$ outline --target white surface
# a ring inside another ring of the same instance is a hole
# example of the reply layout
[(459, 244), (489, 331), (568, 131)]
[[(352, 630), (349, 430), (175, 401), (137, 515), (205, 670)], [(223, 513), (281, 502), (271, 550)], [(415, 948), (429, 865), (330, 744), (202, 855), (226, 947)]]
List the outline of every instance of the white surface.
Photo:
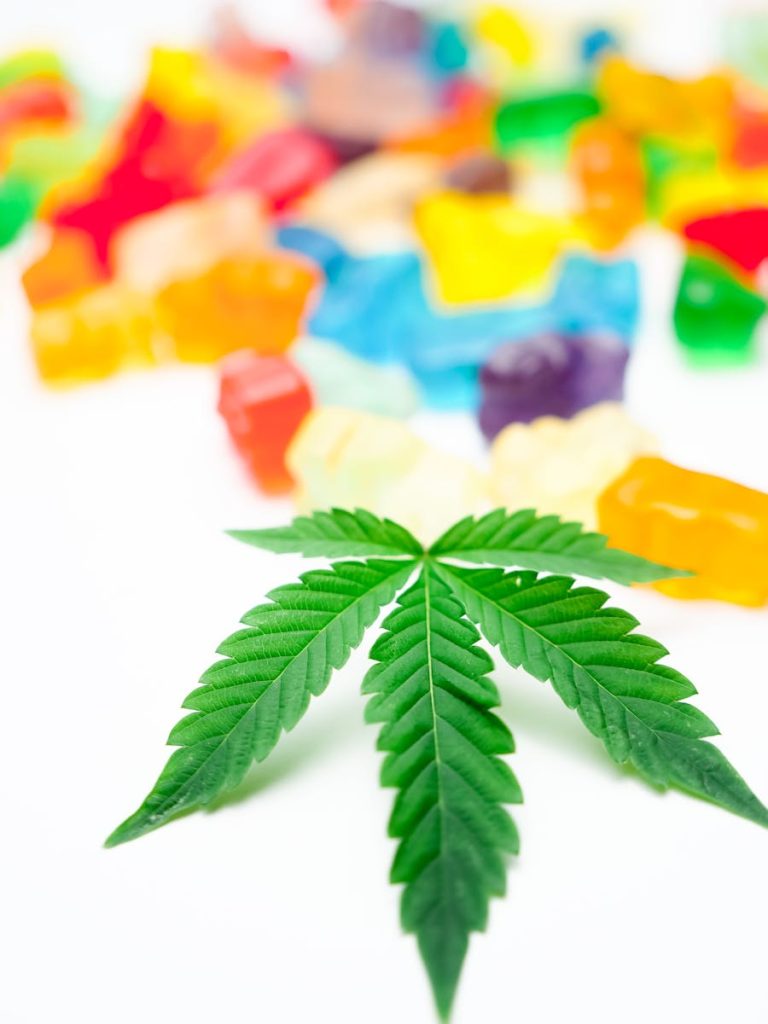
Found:
[[(223, 808), (186, 817), (126, 847), (106, 853), (99, 843), (145, 794), (169, 752), (162, 746), (182, 700), (242, 612), (300, 569), (299, 560), (259, 554), (223, 537), (222, 529), (280, 522), (288, 505), (259, 499), (232, 455), (214, 409), (214, 372), (184, 368), (130, 376), (67, 393), (48, 392), (37, 383), (25, 349), (25, 309), (16, 283), (18, 252), (0, 257), (0, 656), (4, 728), (0, 751), (3, 808), (0, 1019), (6, 1024), (203, 1024), (234, 1021), (428, 1024), (435, 1018), (414, 941), (398, 932), (396, 891), (385, 882), (394, 846), (384, 835), (392, 794), (377, 789), (376, 731), (362, 724), (362, 652), (335, 680), (299, 726)], [(472, 940), (454, 1024), (599, 1024), (692, 1021), (702, 1024), (765, 1024), (768, 1012), (765, 984), (766, 834), (757, 827), (678, 794), (659, 796), (615, 766), (549, 688), (501, 666), (496, 675), (519, 750), (512, 760), (527, 800), (515, 813), (523, 839), (522, 857), (511, 867), (508, 898), (493, 905), (489, 934)], [(768, 489), (768, 369), (714, 376), (689, 374), (680, 367), (666, 324), (677, 255), (670, 243), (651, 239), (641, 245), (654, 303), (631, 369), (630, 408), (663, 439), (669, 457)], [(690, 675), (701, 691), (701, 706), (722, 727), (722, 747), (762, 797), (768, 796), (766, 614), (718, 604), (681, 604), (647, 592), (615, 590), (624, 605), (672, 651), (671, 663)], [(421, 427), (447, 447), (478, 449), (465, 420), (426, 417)], [(63, 8), (92, 17), (96, 5), (29, 3), (12, 7), (18, 23)], [(108, 15), (138, 26), (135, 4)]]

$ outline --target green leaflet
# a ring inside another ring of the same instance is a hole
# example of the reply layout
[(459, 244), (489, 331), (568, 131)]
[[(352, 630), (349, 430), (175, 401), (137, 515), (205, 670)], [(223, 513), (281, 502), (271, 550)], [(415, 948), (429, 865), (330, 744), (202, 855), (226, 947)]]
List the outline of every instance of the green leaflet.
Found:
[(523, 510), (510, 514), (498, 509), (478, 519), (467, 517), (448, 529), (431, 547), (430, 554), (435, 557), (447, 557), (471, 562), (533, 569), (546, 572), (573, 573), (597, 579), (605, 578), (624, 584), (639, 583), (691, 575), (686, 571), (668, 568), (620, 550), (606, 547), (607, 539), (601, 534), (586, 532), (579, 523), (562, 523), (557, 516), (538, 516), (533, 510)]
[(408, 555), (421, 555), (424, 549), (406, 529), (387, 519), (382, 519), (364, 510), (347, 511), (340, 509), (332, 509), (327, 512), (318, 510), (308, 517), (297, 517), (289, 526), (249, 531), (228, 531), (231, 536), (245, 543), (279, 553), (298, 553), (308, 557), (323, 556), (330, 558), (354, 556), (358, 557)]
[(499, 705), (498, 692), (486, 674), (494, 668), (490, 657), (476, 644), (480, 636), (444, 583), (426, 566), (416, 584), (400, 597), (397, 608), (385, 619), (383, 635), (375, 642), (370, 656), (377, 662), (367, 674), (362, 691), (374, 695), (366, 707), (366, 720), (384, 723), (377, 746), (388, 753), (382, 769), (382, 784), (399, 789), (390, 821), (389, 833), (400, 840), (391, 875), (392, 882), (403, 883), (402, 918), (404, 930), (416, 933), (441, 1017), (449, 1014), (471, 932), (485, 930), (490, 897), (505, 894), (505, 854), (518, 852), (518, 835), (512, 820), (499, 804), (521, 802), (519, 785), (508, 766), (495, 755), (513, 752), (512, 734), (489, 709)]
[(277, 588), (267, 595), (270, 603), (257, 606), (241, 619), (247, 627), (230, 636), (217, 650), (224, 657), (205, 672), (198, 687), (186, 699), (183, 706), (193, 711), (172, 729), (168, 742), (180, 748), (172, 754), (154, 787), (139, 809), (112, 833), (105, 843), (110, 847), (135, 838), (155, 828), (183, 810), (203, 805), (240, 783), (253, 761), (262, 761), (275, 746), (282, 730), (291, 730), (306, 711), (310, 698), (324, 692), (333, 670), (341, 667), (385, 605), (389, 603), (410, 575), (414, 562), (393, 561), (339, 562), (329, 569), (306, 572), (298, 583)]
[(539, 578), (533, 572), (507, 572), (497, 569), (464, 569), (443, 565), (438, 570), (491, 643), (498, 646), (505, 659), (543, 681), (549, 680), (568, 707), (575, 709), (588, 729), (603, 741), (611, 757), (620, 764), (629, 760), (648, 781), (660, 787), (673, 786), (704, 798), (757, 823), (768, 826), (768, 811), (718, 749), (703, 739), (719, 732), (712, 722), (696, 708), (681, 701), (697, 692), (691, 683), (677, 671), (657, 663), (668, 651), (656, 642), (632, 632), (638, 621), (619, 609), (603, 607), (609, 597), (598, 589), (575, 587), (572, 578), (553, 576)]

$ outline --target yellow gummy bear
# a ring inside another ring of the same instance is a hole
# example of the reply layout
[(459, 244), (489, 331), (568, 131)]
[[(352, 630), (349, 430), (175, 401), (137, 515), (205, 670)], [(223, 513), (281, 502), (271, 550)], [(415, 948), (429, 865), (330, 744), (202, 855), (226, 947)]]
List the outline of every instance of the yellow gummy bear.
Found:
[(153, 345), (155, 326), (149, 302), (117, 283), (109, 283), (95, 288), (71, 300), (46, 307), (33, 313), (30, 330), (33, 350), (40, 376), (49, 383), (75, 383), (107, 377), (127, 365), (146, 365), (154, 362)]
[(658, 449), (655, 438), (628, 418), (621, 404), (608, 402), (590, 407), (569, 420), (543, 416), (529, 424), (510, 424), (495, 438), (491, 451), (491, 493), (494, 503), (513, 511), (523, 508), (533, 508), (541, 514), (558, 514), (566, 520), (580, 522), (589, 528), (595, 528), (597, 521), (596, 503), (600, 494), (638, 455), (655, 453)]
[(526, 68), (532, 65), (535, 55), (535, 44), (532, 34), (521, 18), (510, 9), (497, 5), (488, 5), (480, 10), (474, 24), (475, 32), (480, 39), (499, 49), (510, 63), (518, 67)]
[(489, 302), (506, 298), (517, 293), (540, 291), (548, 282), (554, 262), (565, 242), (576, 234), (573, 223), (568, 219), (527, 209), (508, 197), (497, 195), (468, 195), (444, 190), (426, 197), (417, 205), (415, 212), (416, 228), (427, 251), (434, 274), (438, 296), (447, 303)]
[(347, 409), (323, 407), (309, 413), (287, 450), (286, 463), (297, 484), (297, 503), (302, 511), (333, 506), (366, 508), (378, 514), (392, 517), (410, 529), (424, 542), (431, 541), (456, 519), (488, 508), (487, 486), (483, 476), (468, 463), (431, 448), (400, 421)]

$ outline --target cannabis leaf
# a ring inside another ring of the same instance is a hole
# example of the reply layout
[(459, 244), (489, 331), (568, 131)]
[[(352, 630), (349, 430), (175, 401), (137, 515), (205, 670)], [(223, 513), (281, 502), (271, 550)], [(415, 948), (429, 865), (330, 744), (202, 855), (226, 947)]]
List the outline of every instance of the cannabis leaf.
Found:
[(249, 531), (229, 531), (230, 536), (245, 543), (279, 553), (298, 553), (308, 557), (420, 555), (424, 549), (409, 531), (388, 519), (382, 519), (363, 509), (348, 511), (335, 508), (328, 511), (317, 511), (307, 517), (298, 517), (289, 526)]
[(691, 575), (687, 571), (665, 567), (620, 550), (607, 547), (607, 538), (600, 534), (584, 531), (580, 524), (563, 522), (555, 515), (539, 516), (532, 510), (523, 510), (510, 514), (499, 508), (478, 519), (469, 516), (448, 529), (431, 547), (430, 554), (436, 557), (460, 559), (464, 561), (534, 569), (538, 571), (574, 573), (597, 579), (605, 578), (624, 584), (648, 582)]
[(248, 627), (231, 635), (217, 650), (226, 657), (209, 668), (182, 706), (193, 711), (173, 728), (167, 743), (178, 747), (140, 808), (110, 835), (106, 845), (113, 846), (145, 834), (185, 809), (205, 804), (240, 782), (253, 761), (262, 761), (276, 745), (282, 730), (292, 730), (307, 709), (310, 698), (324, 692), (333, 670), (341, 667), (379, 613), (408, 578), (414, 564), (395, 561), (339, 562), (330, 569), (306, 572), (297, 583), (277, 588), (267, 595), (270, 603), (257, 606), (240, 620)]
[(495, 755), (513, 752), (512, 736), (490, 709), (500, 704), (496, 688), (487, 676), (494, 663), (477, 644), (479, 634), (445, 584), (427, 566), (382, 625), (386, 631), (374, 644), (370, 656), (377, 662), (366, 675), (362, 692), (374, 694), (365, 711), (368, 722), (384, 722), (377, 747), (389, 752), (382, 769), (382, 784), (400, 789), (389, 824), (390, 835), (401, 839), (391, 873), (392, 883), (406, 883), (402, 903), (403, 929), (416, 934), (442, 1017), (448, 1017), (471, 932), (485, 929), (490, 897), (505, 894), (505, 854), (519, 852), (516, 826), (499, 804), (520, 802), (523, 796), (511, 769)]
[(300, 582), (278, 588), (242, 619), (245, 627), (220, 645), (222, 659), (209, 668), (183, 705), (191, 712), (172, 731), (168, 742), (177, 747), (146, 800), (106, 841), (111, 846), (138, 837), (182, 811), (204, 805), (239, 783), (252, 763), (266, 758), (284, 730), (292, 729), (381, 612), (404, 589), (417, 566), (418, 581), (400, 595), (370, 653), (374, 662), (364, 681), (367, 721), (382, 723), (378, 746), (386, 753), (381, 782), (398, 790), (389, 831), (399, 841), (391, 881), (404, 885), (401, 916), (404, 928), (416, 935), (442, 1017), (449, 1015), (471, 932), (485, 929), (490, 898), (505, 892), (505, 857), (518, 851), (517, 831), (503, 805), (521, 801), (519, 785), (502, 756), (513, 751), (512, 736), (492, 710), (500, 701), (489, 675), (493, 663), (479, 645), (480, 631), (510, 663), (551, 684), (618, 763), (630, 762), (651, 785), (685, 790), (768, 827), (768, 811), (709, 738), (718, 733), (710, 719), (684, 700), (697, 692), (682, 674), (659, 662), (668, 653), (662, 645), (635, 632), (638, 622), (625, 611), (608, 606), (605, 592), (576, 584), (570, 573), (631, 583), (688, 575), (606, 546), (606, 539), (556, 517), (500, 510), (453, 525), (427, 552), (405, 528), (363, 510), (333, 510), (299, 518), (285, 528), (234, 532), (239, 540), (277, 552), (365, 558), (302, 574)]
[(611, 757), (618, 763), (629, 761), (650, 782), (663, 788), (674, 786), (704, 798), (753, 821), (768, 826), (768, 812), (717, 748), (702, 739), (719, 734), (715, 724), (696, 708), (680, 701), (697, 693), (693, 685), (679, 672), (656, 663), (668, 652), (661, 644), (631, 631), (639, 624), (631, 615), (616, 608), (604, 608), (608, 595), (594, 588), (575, 587), (572, 578), (558, 576), (538, 577), (534, 572), (507, 572), (497, 569), (463, 569), (443, 565), (438, 570), (491, 643), (498, 646), (505, 660), (543, 681), (549, 680), (566, 705), (576, 710), (589, 731), (602, 740)]

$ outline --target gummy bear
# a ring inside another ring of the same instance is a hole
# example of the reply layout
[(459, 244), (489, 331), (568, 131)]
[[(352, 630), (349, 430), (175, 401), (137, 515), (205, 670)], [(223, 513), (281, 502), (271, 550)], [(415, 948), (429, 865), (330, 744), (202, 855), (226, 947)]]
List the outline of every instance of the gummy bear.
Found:
[(756, 328), (766, 309), (766, 301), (743, 284), (723, 266), (703, 256), (690, 254), (685, 261), (681, 275), (673, 317), (676, 334), (691, 362), (700, 365), (729, 365), (747, 362), (753, 357)]
[(115, 276), (133, 288), (151, 294), (177, 279), (202, 273), (215, 263), (230, 257), (259, 255), (268, 243), (269, 237), (260, 202), (254, 195), (240, 192), (207, 195), (171, 204), (157, 211), (135, 218), (115, 233), (110, 242), (110, 262), (114, 269)]
[(533, 145), (539, 149), (550, 150), (557, 156), (578, 123), (599, 113), (601, 105), (591, 92), (573, 90), (569, 91), (554, 92), (511, 100), (499, 106), (495, 120), (495, 136), (501, 150), (506, 153)]
[(597, 499), (606, 487), (623, 472), (639, 454), (656, 454), (657, 444), (655, 438), (631, 420), (620, 403), (605, 402), (591, 406), (569, 419), (541, 417), (527, 424), (517, 423), (505, 427), (494, 440), (490, 452), (490, 486), (494, 503), (513, 511), (531, 507), (541, 514), (557, 514), (567, 521), (579, 522), (589, 530), (597, 527)]
[(0, 248), (13, 242), (19, 235), (29, 221), (34, 217), (37, 206), (38, 196), (37, 191), (32, 184), (24, 179), (13, 176), (8, 176), (0, 180)]
[(364, 507), (380, 515), (392, 517), (415, 532), (423, 542), (431, 541), (460, 516), (484, 512), (489, 504), (486, 478), (466, 461), (431, 448), (399, 421), (349, 410), (328, 407), (314, 410), (306, 417), (288, 450), (287, 463), (298, 484), (297, 499), (300, 510), (332, 507)]
[(387, 239), (409, 242), (412, 236), (411, 221), (413, 206), (419, 196), (437, 184), (440, 172), (438, 163), (434, 158), (424, 154), (381, 153), (366, 156), (343, 168), (329, 180), (323, 183), (299, 204), (298, 214), (305, 223), (332, 234), (348, 246), (381, 249)]
[(337, 239), (331, 235), (302, 223), (288, 223), (279, 227), (275, 234), (277, 245), (304, 255), (321, 269), (327, 280), (335, 280), (348, 258), (348, 253)]
[(613, 334), (567, 335), (548, 333), (528, 340), (504, 344), (494, 351), (482, 369), (480, 380), (483, 398), (479, 416), (480, 427), (487, 438), (492, 439), (507, 424), (515, 422), (529, 422), (547, 414), (567, 418), (597, 402), (619, 400), (623, 397), (624, 375), (629, 355), (626, 345)]
[(150, 305), (143, 297), (133, 294), (121, 285), (115, 282), (99, 286), (63, 302), (52, 304), (34, 312), (30, 330), (33, 350), (40, 376), (49, 383), (73, 383), (95, 380), (112, 375), (126, 365), (147, 365), (154, 361), (153, 348), (155, 326)]
[(516, 293), (542, 287), (547, 281), (555, 259), (565, 241), (573, 233), (571, 225), (563, 218), (529, 210), (505, 196), (489, 195), (467, 195), (454, 192), (442, 192), (426, 196), (416, 207), (415, 218), (416, 227), (429, 256), (439, 297), (446, 303), (487, 302), (506, 298)]
[(227, 357), (221, 364), (218, 409), (224, 419), (233, 442), (263, 491), (269, 495), (289, 492), (294, 482), (285, 464), (286, 449), (313, 404), (308, 382), (294, 364), (284, 356), (260, 356), (252, 352), (237, 352)]
[(279, 354), (287, 348), (298, 334), (308, 300), (318, 281), (317, 271), (305, 260), (281, 250), (275, 250), (252, 257), (229, 258), (216, 263), (202, 273), (178, 279), (164, 287), (155, 298), (158, 322), (170, 337), (176, 357), (185, 361), (210, 362), (239, 349), (249, 348), (263, 355)]
[(334, 172), (336, 161), (330, 147), (315, 136), (299, 128), (291, 128), (264, 134), (243, 151), (238, 153), (215, 174), (211, 187), (217, 191), (247, 189), (259, 196), (268, 209), (279, 211), (294, 202)]
[(751, 209), (729, 210), (690, 222), (682, 230), (688, 240), (724, 256), (744, 272), (753, 273), (768, 256), (768, 207), (760, 207)]
[(596, 118), (581, 123), (574, 132), (571, 143), (571, 165), (581, 192), (580, 213), (587, 238), (596, 250), (610, 250), (623, 242), (627, 235), (645, 219), (645, 178), (642, 156), (637, 142), (606, 118)]
[(679, 598), (712, 598), (749, 606), (759, 606), (768, 602), (768, 494), (738, 484), (719, 477), (684, 469), (658, 458), (639, 458), (603, 492), (598, 501), (599, 527), (613, 545), (660, 563), (694, 571), (694, 577), (662, 581), (653, 585), (663, 592)]
[(445, 170), (443, 179), (445, 184), (449, 189), (470, 194), (508, 194), (512, 187), (512, 175), (509, 163), (487, 151), (476, 151), (465, 154), (454, 160)]
[(603, 260), (575, 254), (567, 257), (562, 263), (552, 299), (553, 312), (559, 329), (568, 333), (580, 333), (605, 330), (617, 333), (628, 342), (635, 336), (640, 313), (640, 282), (637, 264), (632, 260)]
[(76, 229), (58, 228), (53, 231), (49, 246), (42, 256), (28, 267), (22, 275), (22, 283), (31, 307), (37, 308), (69, 298), (82, 291), (86, 291), (102, 281), (105, 276), (103, 266), (97, 258), (91, 237)]

